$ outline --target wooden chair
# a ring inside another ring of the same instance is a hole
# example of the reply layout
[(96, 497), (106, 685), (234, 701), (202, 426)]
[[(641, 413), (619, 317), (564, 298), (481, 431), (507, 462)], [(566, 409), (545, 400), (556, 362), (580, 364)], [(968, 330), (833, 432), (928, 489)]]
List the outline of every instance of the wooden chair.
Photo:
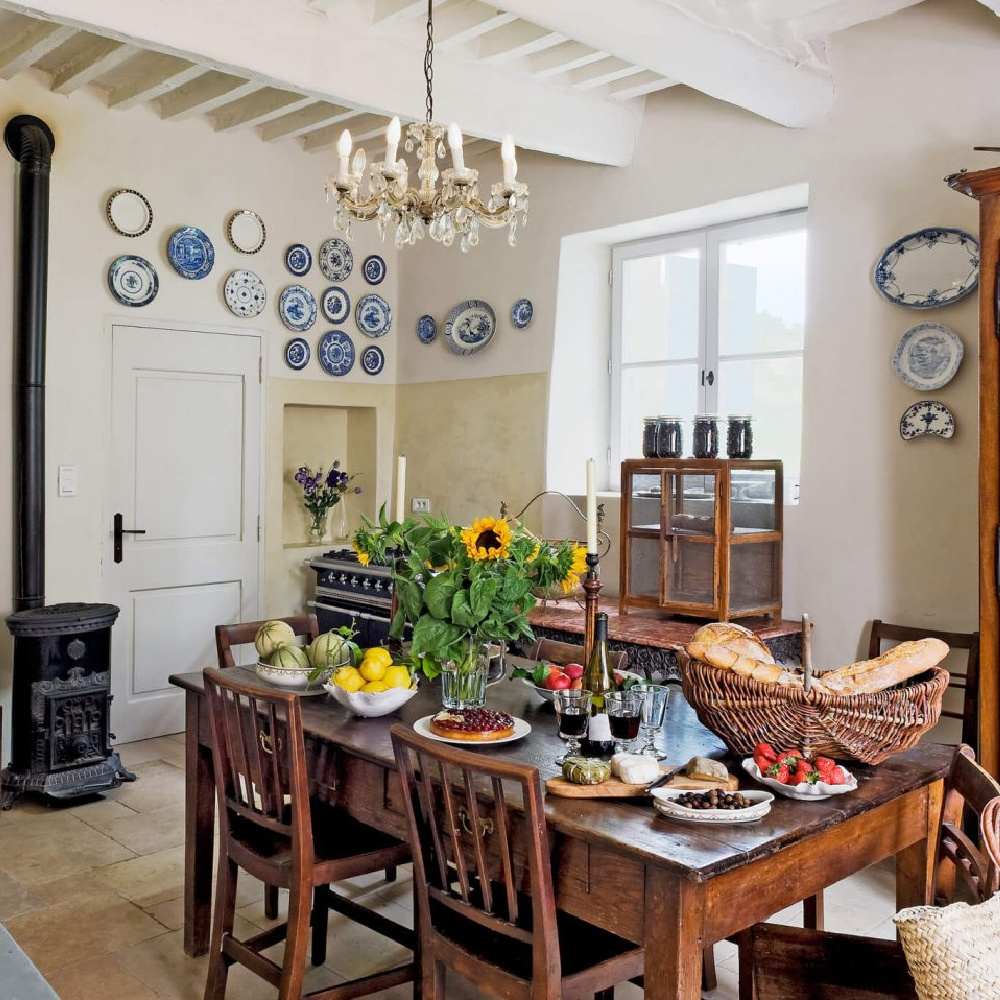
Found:
[(444, 1000), (446, 968), (454, 971), (491, 996), (512, 1000), (573, 1000), (591, 996), (611, 1000), (614, 984), (637, 977), (643, 970), (642, 948), (556, 909), (541, 784), (538, 769), (423, 739), (399, 722), (391, 728), (391, 736), (400, 776), (412, 847), (423, 1000)]
[[(296, 694), (263, 689), (234, 680), (231, 671), (205, 670), (220, 820), (221, 838), (205, 1000), (224, 1000), (229, 966), (238, 961), (278, 989), (278, 1000), (299, 1000), (302, 994), (311, 915), (312, 919), (312, 963), (319, 966), (325, 959), (328, 913), (331, 908), (413, 950), (415, 942), (414, 932), (336, 893), (330, 883), (385, 869), (409, 861), (409, 845), (353, 819), (341, 810), (310, 800), (300, 702)], [(288, 921), (241, 942), (233, 936), (237, 875), (241, 868), (267, 883), (289, 889)], [(414, 980), (414, 964), (410, 964), (308, 994), (317, 1000), (349, 1000)], [(284, 939), (284, 958), (280, 966), (261, 953)]]
[[(740, 936), (741, 997), (759, 1000), (785, 1000), (792, 997), (808, 1000), (882, 1000), (889, 998), (917, 999), (901, 947), (896, 942), (760, 923)], [(960, 878), (973, 902), (983, 902), (997, 892), (1000, 867), (1000, 785), (976, 762), (970, 746), (961, 745), (954, 756), (944, 802), (934, 897), (937, 906), (954, 900), (956, 878)], [(963, 832), (963, 809), (977, 815), (982, 850)], [(744, 979), (744, 967), (752, 972), (752, 984)]]
[[(215, 630), (218, 665), (219, 669), (230, 669), (236, 666), (232, 647), (253, 645), (258, 630), (264, 621), (257, 621), (224, 625), (217, 625)], [(270, 619), (284, 621), (291, 626), (296, 636), (305, 636), (308, 643), (312, 641), (318, 636), (318, 621), (315, 615), (299, 615), (280, 619)], [(264, 915), (270, 920), (276, 920), (278, 916), (278, 890), (276, 886), (264, 885)]]
[[(546, 660), (552, 663), (563, 665), (570, 663), (576, 663), (586, 666), (584, 655), (584, 646), (572, 644), (546, 638), (540, 638), (528, 647), (524, 655), (527, 659), (538, 660)], [(613, 670), (623, 671), (628, 669), (628, 654), (626, 650), (609, 650), (609, 663)]]
[(894, 625), (875, 619), (871, 626), (868, 657), (874, 658), (882, 654), (882, 643), (915, 640), (927, 637), (941, 639), (953, 649), (967, 650), (967, 661), (965, 673), (951, 670), (951, 685), (964, 691), (963, 711), (959, 712), (952, 710), (942, 710), (942, 716), (962, 720), (961, 744), (969, 745), (978, 755), (979, 749), (979, 633), (959, 633), (931, 630), (918, 627)]

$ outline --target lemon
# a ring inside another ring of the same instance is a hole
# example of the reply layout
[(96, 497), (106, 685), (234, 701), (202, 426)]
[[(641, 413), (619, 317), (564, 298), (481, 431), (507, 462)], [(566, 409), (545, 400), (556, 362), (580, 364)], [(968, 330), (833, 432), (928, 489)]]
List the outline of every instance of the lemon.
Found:
[(388, 650), (383, 647), (373, 647), (366, 650), (363, 659), (378, 662), (387, 667), (391, 665), (392, 661), (392, 655)]
[(387, 668), (383, 680), (388, 688), (395, 688), (408, 689), (410, 686), (410, 679), (409, 672), (405, 666), (399, 665), (394, 665)]
[(387, 665), (380, 658), (376, 659), (370, 659), (366, 656), (363, 660), (359, 669), (365, 681), (372, 682), (382, 681), (387, 669)]
[(363, 685), (360, 690), (364, 692), (383, 692), (388, 690), (388, 686), (381, 680), (373, 680)]
[(361, 674), (356, 668), (348, 666), (338, 670), (334, 677), (334, 683), (349, 693), (355, 692), (363, 687), (365, 680)]

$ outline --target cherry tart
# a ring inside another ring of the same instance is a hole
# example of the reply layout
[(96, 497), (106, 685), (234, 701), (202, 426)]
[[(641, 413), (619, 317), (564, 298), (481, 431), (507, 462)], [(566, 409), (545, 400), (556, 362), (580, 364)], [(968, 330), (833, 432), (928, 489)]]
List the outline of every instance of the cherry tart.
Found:
[(483, 742), (504, 739), (514, 735), (514, 718), (507, 713), (483, 708), (456, 710), (443, 710), (431, 718), (429, 726), (433, 734), (447, 739), (474, 742)]

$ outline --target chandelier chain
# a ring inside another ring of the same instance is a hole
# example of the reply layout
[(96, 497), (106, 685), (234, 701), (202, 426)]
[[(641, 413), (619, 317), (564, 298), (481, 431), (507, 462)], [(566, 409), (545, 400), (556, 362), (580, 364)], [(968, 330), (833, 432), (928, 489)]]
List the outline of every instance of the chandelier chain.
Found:
[(429, 124), (433, 119), (433, 51), (434, 45), (432, 8), (433, 0), (428, 0), (427, 33), (427, 38), (424, 65), (424, 69), (426, 85), (426, 120)]

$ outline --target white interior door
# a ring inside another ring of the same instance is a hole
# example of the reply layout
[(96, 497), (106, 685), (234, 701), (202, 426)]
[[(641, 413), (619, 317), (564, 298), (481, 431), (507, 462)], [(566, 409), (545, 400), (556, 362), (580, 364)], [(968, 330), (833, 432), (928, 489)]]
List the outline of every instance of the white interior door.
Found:
[[(261, 441), (260, 337), (122, 325), (113, 326), (112, 463), (105, 570), (111, 600), (122, 609), (113, 631), (112, 728), (120, 742), (177, 732), (184, 728), (182, 692), (168, 684), (169, 674), (202, 669), (215, 663), (214, 626), (258, 617)], [(115, 562), (114, 514), (121, 514), (123, 527), (144, 532), (122, 534), (120, 561)]]

